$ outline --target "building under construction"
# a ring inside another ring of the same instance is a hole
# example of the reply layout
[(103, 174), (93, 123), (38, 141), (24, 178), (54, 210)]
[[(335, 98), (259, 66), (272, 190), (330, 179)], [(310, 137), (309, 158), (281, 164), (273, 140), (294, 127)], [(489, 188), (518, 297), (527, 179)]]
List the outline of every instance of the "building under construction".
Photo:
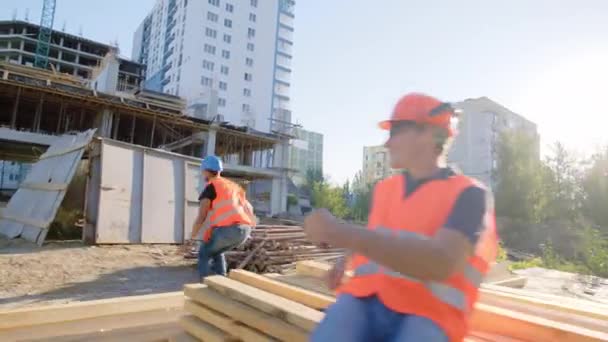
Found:
[[(96, 130), (92, 145), (82, 153), (88, 162), (86, 198), (82, 208), (87, 214), (90, 228), (82, 234), (86, 239), (99, 243), (178, 243), (182, 241), (196, 213), (198, 192), (201, 188), (198, 169), (199, 158), (205, 155), (219, 155), (225, 162), (225, 175), (246, 185), (253, 180), (266, 180), (272, 185), (267, 194), (254, 193), (251, 199), (259, 214), (275, 214), (286, 210), (287, 185), (286, 150), (288, 135), (254, 132), (244, 127), (236, 127), (224, 122), (214, 122), (195, 119), (183, 115), (184, 101), (178, 97), (142, 90), (124, 91), (117, 87), (120, 61), (111, 51), (92, 71), (89, 79), (62, 73), (53, 68), (46, 70), (0, 61), (0, 159), (33, 162), (50, 146), (63, 135)], [(52, 219), (32, 221), (32, 217), (14, 216), (20, 213), (9, 204), (1, 218), (41, 227), (46, 231)], [(116, 217), (121, 215), (113, 205), (129, 200), (129, 208), (124, 214), (122, 237), (106, 233), (108, 227), (116, 228)], [(31, 239), (40, 243), (45, 239), (38, 231)], [(52, 190), (65, 189), (56, 185)], [(161, 218), (155, 214), (167, 212)], [(133, 217), (141, 218), (134, 224)], [(156, 232), (167, 232), (164, 237)], [(46, 185), (42, 190), (50, 191)]]

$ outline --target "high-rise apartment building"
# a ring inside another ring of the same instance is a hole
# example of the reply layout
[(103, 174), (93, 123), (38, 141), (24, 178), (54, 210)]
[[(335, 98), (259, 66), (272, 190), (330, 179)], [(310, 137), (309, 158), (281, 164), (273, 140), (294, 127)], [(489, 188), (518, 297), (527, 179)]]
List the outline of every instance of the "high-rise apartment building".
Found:
[(458, 133), (448, 154), (448, 163), (457, 166), (464, 174), (478, 179), (490, 187), (494, 187), (496, 180), (496, 170), (498, 163), (497, 149), (501, 132), (509, 131), (519, 131), (529, 134), (535, 138), (535, 148), (539, 151), (540, 140), (536, 124), (486, 97), (470, 99), (454, 104), (455, 107), (463, 110), (463, 114), (459, 120), (458, 127)]
[(292, 140), (292, 143), (289, 148), (289, 168), (297, 171), (292, 178), (293, 182), (297, 185), (302, 185), (305, 183), (308, 171), (315, 171), (323, 173), (323, 134), (309, 131), (299, 128), (295, 128), (292, 133), (296, 138)]
[(153, 9), (141, 24), (134, 36), (133, 59), (147, 65), (146, 88), (184, 97), (188, 100), (188, 114), (202, 119), (224, 121), (266, 132), (273, 131), (286, 122), (291, 122), (290, 100), (289, 96), (293, 39), (294, 0), (158, 0)]

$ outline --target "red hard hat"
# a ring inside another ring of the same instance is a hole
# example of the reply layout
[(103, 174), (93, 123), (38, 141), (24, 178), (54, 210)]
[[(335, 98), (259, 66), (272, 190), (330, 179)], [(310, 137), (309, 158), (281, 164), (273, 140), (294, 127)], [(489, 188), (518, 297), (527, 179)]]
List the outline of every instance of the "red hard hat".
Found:
[(409, 121), (427, 124), (444, 128), (448, 131), (449, 136), (453, 136), (455, 132), (452, 126), (452, 118), (461, 112), (452, 107), (450, 103), (442, 102), (435, 98), (424, 94), (416, 93), (411, 93), (402, 97), (397, 103), (394, 108), (390, 119), (379, 123), (380, 129), (389, 130), (393, 122), (402, 121)]

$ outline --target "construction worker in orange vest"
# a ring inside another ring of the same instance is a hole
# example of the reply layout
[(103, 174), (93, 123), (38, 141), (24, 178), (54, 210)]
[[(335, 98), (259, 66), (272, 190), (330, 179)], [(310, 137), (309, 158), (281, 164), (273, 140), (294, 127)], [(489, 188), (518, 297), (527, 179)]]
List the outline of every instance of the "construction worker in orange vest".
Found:
[(215, 156), (206, 156), (201, 163), (201, 170), (207, 182), (206, 186), (199, 198), (200, 203), (199, 212), (192, 228), (191, 241), (196, 239), (201, 228), (205, 228), (203, 235), (203, 242), (199, 249), (198, 260), (199, 277), (203, 278), (209, 275), (209, 262), (212, 261), (212, 270), (215, 274), (226, 275), (227, 269), (224, 253), (244, 243), (250, 235), (251, 229), (255, 226), (256, 220), (251, 204), (247, 201), (244, 190), (237, 184), (219, 175), (223, 169), (221, 160)]
[[(408, 170), (379, 182), (375, 187), (367, 228), (337, 221), (326, 209), (315, 210), (305, 219), (304, 228), (309, 238), (316, 243), (325, 243), (351, 251), (347, 263), (339, 262), (329, 273), (329, 286), (337, 289), (337, 302), (329, 307), (323, 320), (312, 335), (311, 341), (462, 341), (467, 332), (467, 320), (478, 297), (478, 289), (490, 265), (495, 261), (498, 243), (491, 194), (483, 185), (441, 164), (448, 143), (454, 134), (452, 119), (456, 113), (451, 105), (424, 94), (408, 94), (398, 101), (390, 119), (379, 124), (381, 128), (390, 132), (386, 145), (388, 149), (392, 168)], [(352, 272), (352, 278), (342, 283), (345, 267)]]

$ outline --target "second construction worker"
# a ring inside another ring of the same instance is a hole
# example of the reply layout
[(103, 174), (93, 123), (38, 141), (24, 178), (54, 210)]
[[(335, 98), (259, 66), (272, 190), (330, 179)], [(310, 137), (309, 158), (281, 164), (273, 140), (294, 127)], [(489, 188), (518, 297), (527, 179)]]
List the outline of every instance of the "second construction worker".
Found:
[(311, 336), (311, 341), (462, 341), (467, 332), (467, 320), (478, 297), (478, 289), (484, 276), (496, 257), (498, 244), (491, 195), (483, 185), (444, 166), (441, 160), (454, 133), (452, 118), (456, 115), (452, 105), (423, 94), (407, 94), (397, 103), (390, 119), (379, 124), (381, 128), (390, 132), (386, 143), (393, 169), (408, 170), (379, 182), (375, 187), (367, 228), (339, 222), (325, 209), (316, 210), (305, 219), (304, 228), (309, 238), (316, 243), (327, 243), (335, 247), (344, 248), (351, 252), (346, 268), (353, 272), (352, 278), (341, 284), (345, 268), (344, 263), (338, 263), (329, 274), (330, 287), (337, 287), (337, 302), (329, 307), (323, 320)]
[(210, 274), (210, 261), (212, 264), (212, 271), (216, 274), (226, 276), (227, 268), (224, 253), (242, 244), (249, 237), (252, 227), (255, 226), (256, 220), (251, 204), (247, 201), (244, 190), (237, 184), (220, 176), (223, 168), (221, 160), (215, 156), (206, 156), (201, 163), (201, 171), (206, 180), (206, 186), (199, 198), (200, 204), (199, 212), (192, 228), (191, 240), (196, 239), (201, 228), (205, 228), (203, 235), (203, 242), (199, 248), (198, 263), (199, 277), (204, 278)]

